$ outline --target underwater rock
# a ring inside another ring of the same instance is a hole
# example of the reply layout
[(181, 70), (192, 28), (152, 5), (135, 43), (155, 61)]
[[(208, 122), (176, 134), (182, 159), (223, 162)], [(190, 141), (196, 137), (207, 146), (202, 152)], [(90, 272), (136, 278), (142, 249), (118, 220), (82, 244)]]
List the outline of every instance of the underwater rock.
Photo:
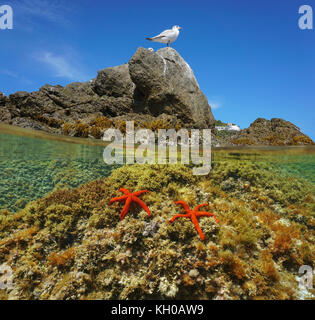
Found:
[[(113, 171), (110, 176), (87, 183), (71, 190), (57, 190), (38, 200), (28, 203), (25, 208), (12, 215), (8, 210), (0, 210), (0, 265), (7, 264), (12, 270), (12, 288), (0, 289), (0, 299), (226, 299), (299, 299), (300, 293), (296, 279), (300, 265), (311, 265), (315, 258), (315, 245), (314, 187), (305, 181), (280, 175), (276, 168), (259, 163), (232, 161), (217, 164), (208, 176), (200, 177), (192, 176), (190, 167), (179, 165), (140, 165), (124, 166)], [(203, 242), (189, 219), (183, 219), (172, 224), (167, 221), (179, 210), (174, 201), (182, 198), (192, 207), (200, 203), (209, 203), (209, 208), (221, 221), (218, 225), (213, 219), (199, 217), (200, 226), (206, 236)], [(131, 206), (128, 215), (120, 222), (121, 204), (108, 205), (109, 200), (117, 195), (117, 190), (120, 186), (134, 191), (144, 189), (151, 190), (142, 196), (151, 211), (150, 217), (138, 206)], [(219, 185), (233, 176), (239, 180), (250, 182), (252, 187), (241, 194), (236, 190), (242, 186), (237, 182), (234, 189), (223, 191)], [(304, 297), (309, 298), (314, 291), (309, 290)], [(304, 217), (297, 221), (297, 215)], [(274, 210), (280, 206), (282, 210)]]
[(221, 186), (222, 190), (226, 191), (234, 189), (235, 185), (235, 181), (234, 181), (233, 177), (229, 177), (229, 178), (221, 183)]

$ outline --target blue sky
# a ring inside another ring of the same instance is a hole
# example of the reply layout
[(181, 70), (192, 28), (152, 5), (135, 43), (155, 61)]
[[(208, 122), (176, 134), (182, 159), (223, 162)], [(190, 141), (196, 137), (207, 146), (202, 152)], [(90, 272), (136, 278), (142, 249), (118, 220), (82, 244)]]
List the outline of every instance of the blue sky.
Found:
[(144, 38), (158, 33), (177, 24), (184, 27), (177, 41), (172, 45), (191, 66), (202, 90), (207, 97), (212, 108), (215, 118), (227, 122), (234, 122), (245, 128), (258, 117), (270, 118), (277, 117), (293, 122), (315, 140), (315, 30), (302, 30), (298, 29), (299, 7), (305, 4), (311, 5), (315, 13), (315, 0), (309, 0), (189, 0), (158, 1), (144, 0), (123, 1), (79, 0), (1, 0), (0, 4), (7, 4), (12, 6), (14, 14), (14, 30), (0, 30), (0, 90), (7, 95), (20, 90), (29, 91), (37, 90), (46, 83), (65, 85), (74, 81), (84, 81), (94, 78), (100, 69), (125, 63), (129, 60), (139, 46), (161, 48), (163, 44), (147, 42)]

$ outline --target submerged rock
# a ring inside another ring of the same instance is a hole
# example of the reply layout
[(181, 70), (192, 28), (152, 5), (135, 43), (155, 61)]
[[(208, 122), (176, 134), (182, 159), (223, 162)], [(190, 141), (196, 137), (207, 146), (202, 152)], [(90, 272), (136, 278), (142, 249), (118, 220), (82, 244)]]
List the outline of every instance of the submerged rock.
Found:
[[(0, 289), (0, 299), (226, 299), (297, 299), (301, 296), (296, 279), (300, 265), (310, 265), (315, 258), (315, 220), (312, 212), (314, 188), (305, 181), (280, 175), (276, 168), (257, 162), (231, 161), (218, 163), (208, 176), (202, 177), (191, 176), (191, 168), (181, 165), (141, 165), (125, 166), (114, 171), (109, 177), (93, 181), (71, 190), (58, 190), (41, 199), (31, 202), (22, 210), (14, 214), (4, 210), (0, 211), (0, 266), (5, 265), (12, 269), (12, 288)], [(219, 218), (219, 224), (210, 217), (199, 218), (199, 223), (206, 240), (201, 240), (192, 222), (188, 219), (179, 219), (171, 223), (167, 223), (180, 209), (174, 204), (174, 200), (185, 200), (191, 207), (208, 201), (210, 210)], [(144, 189), (151, 190), (141, 197), (151, 210), (150, 216), (138, 206), (131, 206), (125, 218), (121, 222), (118, 218), (124, 204), (108, 205), (109, 199), (120, 195), (118, 191), (122, 186), (133, 191)], [(237, 177), (238, 181), (234, 188), (224, 191), (219, 186), (230, 177)], [(251, 188), (244, 190), (241, 182), (251, 184)], [(304, 218), (296, 221), (297, 214)], [(281, 206), (281, 212), (274, 210)], [(310, 290), (307, 297), (311, 297)]]

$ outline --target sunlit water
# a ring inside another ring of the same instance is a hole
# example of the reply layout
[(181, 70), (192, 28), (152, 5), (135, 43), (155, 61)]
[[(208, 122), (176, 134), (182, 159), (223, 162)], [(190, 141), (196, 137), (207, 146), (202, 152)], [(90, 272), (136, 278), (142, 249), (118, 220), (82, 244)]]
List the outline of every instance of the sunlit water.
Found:
[[(99, 142), (66, 137), (59, 137), (23, 129), (0, 125), (0, 209), (7, 209), (14, 212), (24, 207), (28, 202), (42, 197), (54, 190), (61, 188), (73, 188), (90, 181), (108, 176), (116, 166), (106, 165), (103, 160), (103, 153), (105, 145)], [(315, 148), (293, 147), (289, 148), (248, 148), (212, 150), (212, 163), (213, 167), (217, 162), (233, 160), (242, 161), (262, 161), (272, 164), (273, 168), (278, 167), (277, 174), (301, 178), (315, 185)]]

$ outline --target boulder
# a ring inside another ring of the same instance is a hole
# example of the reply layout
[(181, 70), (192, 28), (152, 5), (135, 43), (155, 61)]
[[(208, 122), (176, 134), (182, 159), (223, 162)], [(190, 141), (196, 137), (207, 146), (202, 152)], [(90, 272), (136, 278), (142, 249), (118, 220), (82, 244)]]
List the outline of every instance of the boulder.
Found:
[(107, 68), (99, 71), (97, 76), (92, 85), (93, 91), (97, 94), (99, 99), (104, 107), (103, 112), (106, 116), (114, 117), (124, 115), (133, 112), (132, 106), (134, 85), (131, 80), (129, 73), (128, 64), (124, 64), (119, 66)]
[(178, 53), (173, 48), (164, 48), (155, 52), (140, 47), (129, 62), (125, 64), (100, 70), (96, 78), (87, 82), (75, 82), (63, 87), (59, 85), (54, 86), (46, 84), (37, 91), (29, 93), (22, 91), (12, 94), (7, 98), (0, 93), (0, 106), (2, 106), (0, 121), (26, 127), (35, 128), (51, 132), (62, 133), (63, 123), (81, 121), (89, 123), (91, 119), (104, 115), (109, 118), (126, 119), (135, 118), (143, 116), (151, 122), (155, 119), (163, 123), (175, 123), (180, 122), (182, 126), (190, 128), (212, 128), (214, 124), (214, 119), (209, 105), (206, 98), (201, 91), (190, 67)]
[(133, 107), (136, 112), (147, 112), (152, 115), (157, 116), (163, 113), (176, 116), (179, 119), (188, 127), (203, 128), (214, 128), (214, 118), (207, 100), (201, 91), (191, 68), (174, 48), (167, 47), (154, 52), (143, 48), (139, 48), (128, 64), (131, 79), (135, 85), (134, 98), (134, 103)]
[[(206, 97), (202, 92), (191, 68), (175, 49), (168, 47), (155, 51), (139, 47), (128, 63), (119, 66), (107, 68), (99, 71), (96, 78), (86, 82), (77, 82), (71, 83), (64, 87), (59, 85), (45, 85), (35, 92), (19, 91), (7, 97), (0, 91), (0, 122), (56, 133), (71, 134), (75, 133), (74, 127), (85, 128), (84, 136), (87, 136), (86, 127), (96, 119), (102, 119), (106, 123), (106, 119), (100, 117), (106, 116), (112, 124), (120, 126), (123, 120), (137, 120), (137, 125), (154, 129), (161, 127), (166, 128), (178, 127), (195, 128), (214, 128), (215, 121)], [(249, 128), (223, 138), (213, 136), (212, 142), (214, 146), (233, 145), (301, 145), (314, 144), (310, 138), (301, 132), (299, 128), (290, 122), (277, 118), (269, 120), (259, 118), (252, 123)], [(94, 136), (101, 137), (100, 128), (94, 128)]]
[(7, 123), (11, 120), (11, 115), (8, 109), (8, 108), (5, 107), (6, 100), (6, 96), (1, 92), (0, 93), (0, 122), (4, 122)]
[(315, 144), (307, 135), (303, 134), (297, 126), (290, 122), (279, 118), (273, 118), (269, 120), (262, 118), (257, 118), (248, 128), (243, 130), (238, 134), (231, 138), (231, 142), (235, 144), (242, 145), (242, 144), (247, 145), (302, 145)]
[(100, 96), (111, 96), (116, 98), (119, 97), (128, 97), (132, 99), (134, 86), (131, 80), (128, 67), (128, 64), (124, 64), (116, 67), (107, 68), (99, 71), (97, 77), (94, 82), (93, 86), (93, 90)]
[(6, 99), (5, 95), (1, 92), (0, 93), (0, 106), (4, 105), (5, 103)]

